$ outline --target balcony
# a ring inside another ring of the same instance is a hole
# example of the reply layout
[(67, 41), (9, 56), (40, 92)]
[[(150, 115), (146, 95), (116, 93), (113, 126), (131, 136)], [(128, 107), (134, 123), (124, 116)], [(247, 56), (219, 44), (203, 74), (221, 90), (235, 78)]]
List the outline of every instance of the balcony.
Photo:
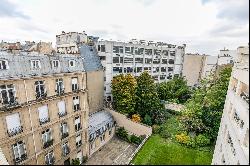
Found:
[(8, 111), (9, 109), (19, 107), (20, 105), (17, 100), (17, 97), (15, 97), (8, 99), (9, 98), (4, 98), (1, 100), (2, 106), (2, 108), (0, 110), (4, 111)]
[(70, 153), (70, 149), (67, 145), (63, 150), (63, 155), (64, 157), (68, 155)]
[(82, 128), (82, 126), (76, 125), (75, 126), (75, 131), (80, 131)]
[(78, 104), (74, 105), (74, 109), (73, 107), (74, 111), (75, 112), (80, 110), (80, 106), (81, 105)]
[(81, 147), (82, 143), (82, 140), (78, 141), (80, 142), (76, 142), (76, 146), (77, 148)]
[(19, 158), (15, 158), (14, 161), (15, 165), (18, 164), (23, 161), (27, 159), (27, 154), (25, 154), (21, 155)]
[(59, 97), (60, 96), (63, 95), (65, 93), (65, 89), (63, 88), (58, 89), (60, 90), (55, 90), (55, 91)]
[(55, 162), (55, 158), (54, 157), (50, 158), (50, 159), (45, 161), (45, 164), (48, 165), (53, 165)]
[(50, 118), (48, 117), (46, 118), (39, 119), (40, 125), (46, 124), (46, 123), (50, 122)]
[(43, 148), (45, 149), (51, 146), (52, 144), (53, 146), (53, 139), (50, 140), (44, 143)]
[(11, 137), (20, 133), (23, 132), (23, 127), (21, 126), (14, 128), (10, 131), (8, 129), (7, 132), (9, 136), (10, 137)]
[(69, 135), (68, 131), (67, 133), (62, 133), (61, 139), (63, 139), (69, 136)]
[(36, 95), (36, 99), (42, 99), (47, 97), (47, 92), (37, 92)]
[(65, 112), (59, 112), (58, 114), (59, 118), (63, 117), (63, 116), (67, 115), (67, 114), (66, 110)]
[(243, 91), (240, 95), (240, 96), (243, 100), (249, 104), (249, 94), (248, 94)]

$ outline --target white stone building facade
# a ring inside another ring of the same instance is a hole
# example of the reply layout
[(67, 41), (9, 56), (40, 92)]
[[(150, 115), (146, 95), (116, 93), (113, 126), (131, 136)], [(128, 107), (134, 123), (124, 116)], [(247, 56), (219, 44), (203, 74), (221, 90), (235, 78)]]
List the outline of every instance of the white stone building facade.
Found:
[(136, 77), (140, 75), (143, 71), (148, 71), (153, 78), (154, 78), (155, 82), (161, 82), (166, 81), (172, 79), (176, 75), (181, 75), (182, 73), (183, 63), (186, 45), (180, 46), (158, 42), (157, 43), (144, 41), (144, 40), (136, 41), (138, 40), (133, 40), (129, 42), (105, 41), (98, 41), (96, 45), (101, 62), (104, 68), (105, 75), (104, 82), (105, 80), (104, 91), (104, 95), (108, 101), (112, 100), (111, 89), (111, 82), (114, 76), (121, 74), (125, 74), (130, 73)]
[(222, 117), (219, 131), (213, 157), (212, 164), (215, 165), (249, 165), (249, 63), (249, 46), (246, 47), (239, 47), (237, 50), (237, 55), (232, 72), (228, 90)]
[(232, 50), (224, 49), (222, 50), (220, 50), (220, 54), (218, 56), (218, 65), (233, 64), (235, 60), (237, 52), (236, 54), (236, 50)]

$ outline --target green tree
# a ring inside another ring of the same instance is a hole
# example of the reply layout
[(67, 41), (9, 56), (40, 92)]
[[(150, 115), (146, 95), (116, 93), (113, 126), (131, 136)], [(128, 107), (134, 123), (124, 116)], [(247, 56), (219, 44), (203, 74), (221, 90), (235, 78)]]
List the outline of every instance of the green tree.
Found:
[(159, 110), (163, 109), (163, 105), (160, 101), (157, 91), (156, 86), (154, 83), (154, 81), (151, 77), (147, 72), (143, 72), (137, 79), (136, 98), (136, 111), (144, 118), (147, 113), (150, 117), (154, 117), (155, 113)]
[(167, 82), (163, 82), (159, 84), (158, 84), (157, 88), (159, 96), (161, 100), (170, 101), (176, 101), (179, 103), (183, 103), (187, 101), (190, 97), (191, 91), (189, 87), (187, 86), (187, 82), (184, 78), (184, 77), (179, 76), (181, 77), (175, 77), (171, 80)]
[(77, 157), (76, 159), (72, 159), (71, 165), (80, 165), (80, 161)]
[(213, 141), (216, 139), (225, 102), (228, 86), (231, 74), (232, 68), (230, 67), (226, 67), (220, 71), (218, 75), (213, 74), (209, 77), (203, 80), (202, 81), (200, 86), (194, 92), (192, 96), (188, 101), (184, 110), (183, 111), (183, 116), (181, 117), (181, 121), (186, 130), (190, 132), (191, 131), (197, 134), (204, 133), (207, 137)]
[(116, 111), (126, 114), (127, 114), (130, 116), (135, 113), (135, 97), (136, 83), (136, 79), (130, 74), (125, 75), (121, 74), (113, 78), (112, 83), (112, 93), (114, 101), (114, 104)]

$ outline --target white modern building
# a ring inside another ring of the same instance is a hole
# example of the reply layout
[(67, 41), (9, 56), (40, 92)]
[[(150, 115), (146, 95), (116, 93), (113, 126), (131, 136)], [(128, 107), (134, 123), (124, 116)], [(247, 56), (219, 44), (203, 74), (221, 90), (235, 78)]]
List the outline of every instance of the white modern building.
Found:
[(110, 101), (112, 99), (111, 90), (111, 82), (114, 76), (121, 74), (130, 73), (137, 77), (144, 71), (148, 71), (156, 82), (162, 82), (171, 79), (176, 75), (182, 75), (183, 62), (185, 51), (186, 45), (178, 46), (161, 42), (156, 42), (141, 40), (139, 41), (134, 39), (129, 42), (106, 41), (98, 41), (96, 45), (102, 64), (104, 68), (105, 76), (104, 80), (105, 82), (104, 88), (105, 90), (104, 95), (106, 96), (106, 100)]
[(223, 112), (219, 131), (213, 157), (212, 164), (215, 165), (248, 165), (249, 163), (249, 63), (249, 46), (244, 47), (239, 47), (237, 50), (237, 54), (232, 72), (228, 90)]

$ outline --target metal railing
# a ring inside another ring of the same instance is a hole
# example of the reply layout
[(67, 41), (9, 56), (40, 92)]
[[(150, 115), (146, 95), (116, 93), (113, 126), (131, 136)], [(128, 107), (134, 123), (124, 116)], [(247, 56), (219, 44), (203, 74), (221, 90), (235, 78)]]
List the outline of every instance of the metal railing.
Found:
[(53, 146), (53, 141), (55, 140), (52, 139), (48, 141), (43, 144), (43, 148), (45, 149), (51, 146), (52, 144)]
[(23, 132), (23, 127), (21, 126), (19, 126), (10, 130), (7, 130), (7, 132), (10, 137), (18, 134), (22, 132)]
[(40, 125), (42, 125), (46, 123), (50, 122), (50, 118), (48, 117), (46, 118), (39, 119)]

